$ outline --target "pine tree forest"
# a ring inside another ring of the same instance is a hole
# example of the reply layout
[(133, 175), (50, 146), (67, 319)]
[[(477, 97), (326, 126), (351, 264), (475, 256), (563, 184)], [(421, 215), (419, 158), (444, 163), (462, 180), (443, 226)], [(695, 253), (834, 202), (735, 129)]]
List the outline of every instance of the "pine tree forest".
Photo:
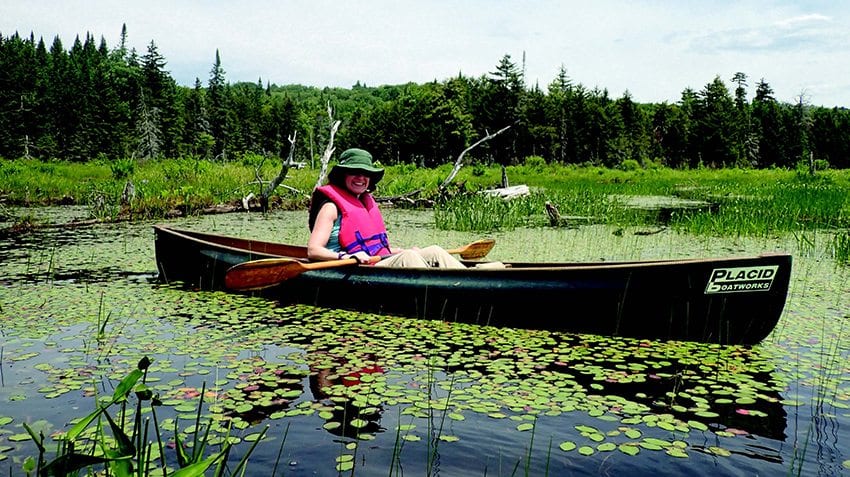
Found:
[(521, 67), (507, 55), (497, 61), (492, 72), (475, 78), (461, 75), (440, 81), (371, 87), (355, 83), (350, 89), (245, 82), (229, 83), (223, 61), (216, 52), (206, 79), (197, 78), (191, 87), (178, 85), (167, 70), (167, 61), (152, 40), (143, 54), (126, 47), (126, 26), (118, 45), (110, 46), (88, 34), (67, 47), (57, 36), (49, 46), (39, 38), (0, 34), (0, 157), (74, 161), (192, 157), (221, 161), (238, 160), (248, 155), (286, 157), (295, 136), (295, 159), (309, 163), (321, 155), (328, 140), (331, 119), (342, 121), (334, 142), (335, 148), (360, 147), (370, 150), (383, 165), (408, 163), (426, 168), (454, 161), (460, 152), (482, 137), (510, 125), (511, 129), (476, 148), (471, 158), (485, 164), (520, 164), (533, 155), (552, 163), (620, 167), (627, 161), (678, 168), (715, 167), (790, 168), (817, 160), (821, 167), (850, 168), (850, 110), (812, 106), (802, 96), (794, 103), (778, 102), (766, 80), (753, 81), (743, 72), (728, 78), (714, 77), (700, 91), (685, 88), (678, 103), (637, 104), (627, 92), (617, 99), (597, 88), (590, 89), (571, 80), (564, 66), (548, 85), (527, 85)]

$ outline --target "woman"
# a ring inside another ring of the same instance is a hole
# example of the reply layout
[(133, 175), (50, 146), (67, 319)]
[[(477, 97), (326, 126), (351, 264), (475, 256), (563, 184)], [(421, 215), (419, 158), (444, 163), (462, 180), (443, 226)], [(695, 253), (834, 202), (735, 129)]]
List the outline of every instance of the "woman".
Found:
[(416, 248), (406, 249), (390, 247), (384, 222), (380, 210), (371, 193), (384, 174), (384, 170), (373, 165), (371, 154), (365, 150), (353, 148), (342, 153), (338, 164), (334, 166), (328, 175), (328, 184), (315, 190), (312, 197), (309, 216), (310, 237), (308, 241), (308, 258), (321, 261), (355, 258), (361, 263), (371, 263), (373, 257), (385, 257), (375, 266), (396, 267), (420, 267), (465, 268), (460, 262), (443, 249), (435, 245), (420, 249)]

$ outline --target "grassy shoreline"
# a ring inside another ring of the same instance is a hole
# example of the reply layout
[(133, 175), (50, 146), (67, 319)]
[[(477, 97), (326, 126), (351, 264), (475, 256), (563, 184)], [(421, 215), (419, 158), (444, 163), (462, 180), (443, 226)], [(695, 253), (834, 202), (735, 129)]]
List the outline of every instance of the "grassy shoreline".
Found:
[[(819, 171), (813, 175), (806, 171), (775, 169), (711, 169), (677, 170), (662, 168), (625, 170), (534, 164), (508, 167), (506, 171), (512, 185), (527, 184), (532, 191), (529, 196), (510, 201), (473, 194), (461, 194), (437, 203), (437, 228), (461, 230), (506, 230), (526, 226), (546, 226), (545, 202), (555, 205), (565, 216), (590, 218), (595, 221), (620, 226), (640, 226), (658, 223), (657, 204), (631, 206), (626, 199), (637, 197), (670, 197), (713, 205), (706, 208), (671, 208), (663, 224), (694, 234), (745, 236), (814, 230), (846, 231), (850, 224), (850, 171), (836, 170)], [(91, 218), (100, 221), (154, 219), (176, 214), (193, 216), (213, 207), (228, 206), (237, 211), (248, 194), (260, 195), (263, 186), (279, 172), (279, 165), (258, 157), (248, 157), (240, 162), (215, 163), (201, 160), (183, 159), (137, 162), (127, 160), (78, 163), (29, 160), (0, 160), (0, 215), (4, 206), (82, 205), (89, 208)], [(421, 198), (437, 198), (437, 187), (450, 173), (452, 164), (433, 169), (391, 165), (376, 194), (382, 198), (414, 193)], [(304, 209), (319, 172), (315, 169), (292, 169), (272, 196), (269, 207), (289, 210)], [(501, 168), (475, 165), (462, 168), (454, 182), (470, 192), (497, 187), (501, 181)], [(132, 183), (132, 195), (124, 189)]]

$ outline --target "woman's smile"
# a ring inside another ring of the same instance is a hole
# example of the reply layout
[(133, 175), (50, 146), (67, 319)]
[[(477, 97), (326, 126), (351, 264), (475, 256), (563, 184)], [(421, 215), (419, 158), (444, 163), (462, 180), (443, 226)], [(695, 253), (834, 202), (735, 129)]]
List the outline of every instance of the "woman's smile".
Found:
[(350, 174), (346, 176), (346, 187), (354, 193), (359, 194), (364, 192), (369, 188), (370, 179), (368, 175), (362, 174)]

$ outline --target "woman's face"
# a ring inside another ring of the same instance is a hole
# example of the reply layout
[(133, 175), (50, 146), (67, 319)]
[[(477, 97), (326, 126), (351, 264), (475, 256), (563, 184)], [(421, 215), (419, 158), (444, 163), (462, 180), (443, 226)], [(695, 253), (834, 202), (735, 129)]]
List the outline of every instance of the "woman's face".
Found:
[(345, 176), (345, 184), (349, 191), (356, 195), (359, 195), (363, 193), (368, 189), (370, 182), (370, 177), (364, 173), (354, 172), (355, 173), (350, 173)]

